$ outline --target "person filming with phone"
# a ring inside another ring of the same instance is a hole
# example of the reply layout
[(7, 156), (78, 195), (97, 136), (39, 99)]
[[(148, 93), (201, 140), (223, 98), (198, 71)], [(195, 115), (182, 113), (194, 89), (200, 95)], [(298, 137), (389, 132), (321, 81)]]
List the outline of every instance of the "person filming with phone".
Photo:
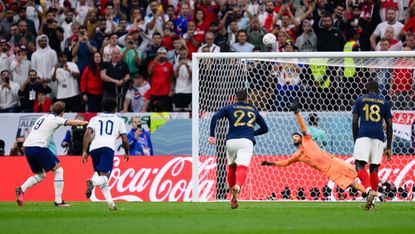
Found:
[(13, 82), (11, 78), (11, 72), (8, 70), (2, 70), (0, 74), (1, 75), (0, 96), (0, 113), (12, 113), (17, 111), (19, 97), (18, 94), (20, 87), (17, 83)]

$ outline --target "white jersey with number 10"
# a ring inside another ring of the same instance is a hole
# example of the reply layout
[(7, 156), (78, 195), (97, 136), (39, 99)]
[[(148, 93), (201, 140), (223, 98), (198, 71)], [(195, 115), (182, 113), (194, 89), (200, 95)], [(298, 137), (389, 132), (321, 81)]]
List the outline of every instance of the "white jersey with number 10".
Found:
[(103, 113), (90, 119), (90, 121), (87, 127), (92, 129), (94, 133), (94, 137), (91, 143), (90, 147), (90, 151), (98, 148), (107, 147), (112, 148), (115, 152), (115, 142), (117, 137), (121, 134), (126, 134), (126, 128), (123, 120), (114, 114)]

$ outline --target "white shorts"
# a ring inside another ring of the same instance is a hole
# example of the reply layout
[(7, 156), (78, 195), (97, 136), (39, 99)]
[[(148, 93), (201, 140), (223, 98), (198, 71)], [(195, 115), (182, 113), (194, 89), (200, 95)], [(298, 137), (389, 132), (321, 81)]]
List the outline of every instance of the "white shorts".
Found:
[(381, 164), (385, 143), (377, 139), (374, 139), (366, 137), (361, 137), (363, 138), (358, 138), (355, 143), (354, 149), (353, 156), (355, 160), (364, 161), (370, 164)]
[(243, 165), (247, 167), (249, 166), (252, 157), (253, 151), (253, 143), (251, 140), (244, 138), (240, 138), (242, 139), (231, 139), (226, 141), (226, 153), (227, 157), (228, 165), (235, 164), (239, 165)]

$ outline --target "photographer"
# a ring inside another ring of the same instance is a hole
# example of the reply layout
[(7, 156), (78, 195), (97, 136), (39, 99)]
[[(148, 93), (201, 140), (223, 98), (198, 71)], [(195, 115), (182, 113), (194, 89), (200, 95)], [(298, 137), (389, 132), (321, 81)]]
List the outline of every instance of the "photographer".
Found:
[(84, 70), (89, 64), (94, 53), (97, 52), (97, 44), (94, 40), (89, 40), (87, 33), (87, 30), (85, 26), (80, 26), (79, 29), (79, 35), (78, 40), (73, 49), (72, 50), (72, 56), (77, 56), (78, 60), (77, 66), (78, 64), (79, 73), (82, 74)]
[(142, 54), (135, 43), (132, 35), (127, 35), (125, 38), (125, 42), (126, 46), (120, 50), (121, 56), (121, 58), (128, 66), (130, 74), (141, 73), (140, 69), (142, 62)]
[(18, 84), (11, 81), (11, 75), (10, 71), (6, 70), (2, 70), (0, 74), (1, 74), (1, 79), (2, 81), (0, 91), (0, 113), (12, 113), (17, 111), (18, 102), (19, 98), (18, 93), (20, 87)]
[[(62, 148), (67, 148), (67, 155), (82, 155), (83, 139), (86, 130), (86, 126), (72, 126), (70, 130), (67, 130), (66, 134), (61, 144)], [(85, 118), (83, 114), (77, 114), (75, 118), (77, 120), (85, 120)]]
[(16, 136), (16, 140), (14, 144), (10, 151), (10, 156), (23, 156), (25, 155), (24, 150), (23, 144), (25, 139), (24, 138), (23, 136)]
[(154, 155), (153, 148), (150, 136), (150, 133), (143, 129), (141, 124), (141, 120), (139, 116), (135, 116), (131, 118), (132, 129), (130, 131), (127, 136), (128, 138), (129, 145), (130, 155), (137, 155), (150, 156)]
[(50, 93), (51, 91), (50, 87), (47, 84), (47, 82), (41, 82), (41, 81), (38, 76), (36, 70), (32, 69), (28, 72), (28, 73), (26, 81), (23, 84), (18, 92), (18, 94), (20, 98), (22, 108), (22, 112), (32, 112), (33, 110), (34, 105), (36, 97), (36, 95), (39, 91), (43, 91), (46, 94)]

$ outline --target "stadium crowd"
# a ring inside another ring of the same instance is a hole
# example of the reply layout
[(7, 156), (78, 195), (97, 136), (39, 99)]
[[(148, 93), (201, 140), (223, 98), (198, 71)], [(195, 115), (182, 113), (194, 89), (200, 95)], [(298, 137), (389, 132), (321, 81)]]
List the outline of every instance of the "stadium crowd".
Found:
[[(411, 0), (273, 0), (247, 0), (243, 1), (229, 0), (94, 0), (2, 0), (1, 4), (0, 23), (0, 67), (2, 83), (0, 93), (0, 112), (49, 112), (53, 102), (57, 100), (65, 101), (68, 112), (100, 112), (102, 98), (115, 97), (119, 105), (118, 111), (128, 112), (167, 111), (189, 111), (191, 102), (192, 52), (216, 52), (289, 51), (394, 51), (415, 49), (415, 1)], [(387, 95), (393, 93), (394, 101), (406, 106), (394, 106), (400, 109), (413, 109), (414, 89), (413, 70), (394, 69), (381, 72), (374, 70), (345, 69), (342, 76), (346, 79), (353, 78), (344, 92), (354, 98), (356, 88), (364, 82), (362, 78), (372, 77), (379, 80)], [(335, 82), (329, 83), (336, 74), (324, 75), (325, 71), (315, 71), (311, 65), (307, 74), (311, 74), (313, 82), (318, 81), (316, 92), (326, 94), (325, 98), (330, 101), (330, 93), (337, 93)], [(288, 86), (302, 85), (304, 77), (278, 78), (278, 92), (297, 89)], [(262, 36), (270, 32), (277, 36), (277, 44), (271, 49), (263, 45)], [(348, 105), (335, 101), (331, 106)], [(414, 61), (397, 61), (408, 64)]]

